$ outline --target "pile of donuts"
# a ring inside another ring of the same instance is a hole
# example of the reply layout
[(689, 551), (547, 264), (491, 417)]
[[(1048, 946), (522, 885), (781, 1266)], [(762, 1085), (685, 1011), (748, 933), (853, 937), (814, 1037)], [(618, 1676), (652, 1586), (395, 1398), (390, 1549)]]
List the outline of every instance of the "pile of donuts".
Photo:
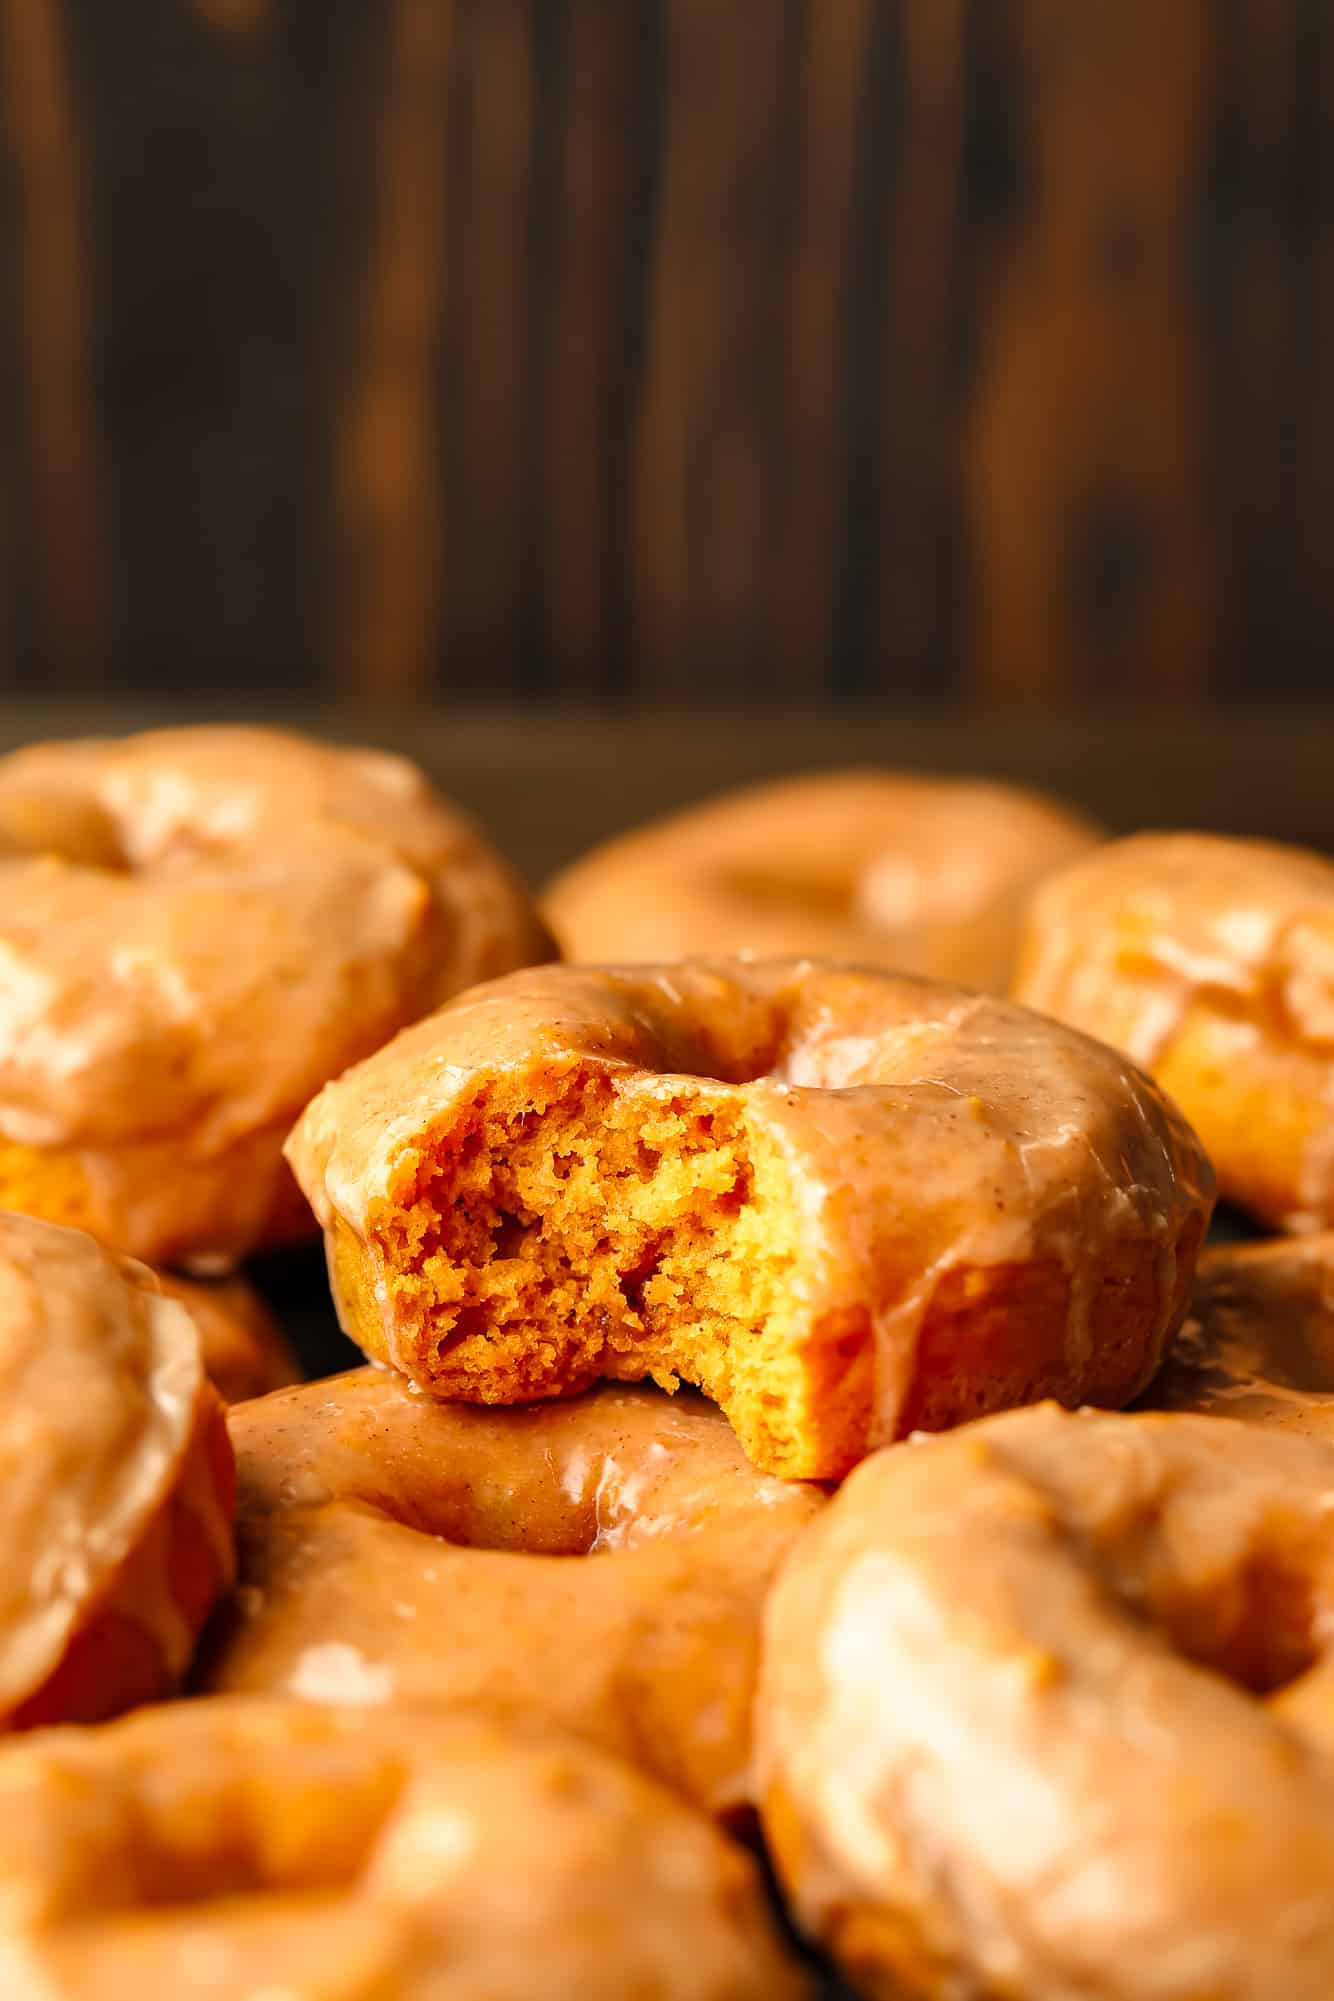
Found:
[[(476, 827), (399, 758), (232, 727), (34, 746), (0, 761), (0, 1985), (5, 2001), (787, 2001), (833, 1991), (917, 2001), (1329, 2001), (1334, 1994), (1334, 862), (1271, 844), (1180, 834), (1115, 840), (1055, 802), (997, 785), (855, 771), (742, 792), (614, 842), (556, 878), (539, 908)], [(312, 1382), (242, 1266), (322, 1236), (336, 1314), (367, 1364)], [(1258, 1240), (1205, 1244), (1217, 1190)]]

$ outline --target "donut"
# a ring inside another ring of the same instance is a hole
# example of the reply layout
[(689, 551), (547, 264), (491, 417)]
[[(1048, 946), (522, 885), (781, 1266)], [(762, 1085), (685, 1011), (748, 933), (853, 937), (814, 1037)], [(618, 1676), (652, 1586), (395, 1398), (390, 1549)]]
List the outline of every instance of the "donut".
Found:
[(1003, 993), (1009, 981), (1023, 903), (1037, 880), (1079, 857), (1100, 837), (1089, 821), (1042, 795), (1001, 784), (870, 770), (846, 770), (744, 788), (671, 816), (596, 849), (555, 878), (545, 892), (544, 911), (568, 958), (586, 961), (656, 961), (700, 954), (810, 955), (941, 977)]
[(183, 1306), (157, 1292), (151, 1273), (118, 1260), (86, 1235), (21, 1216), (0, 1214), (0, 1539), (6, 1555), (0, 1574), (0, 1724), (12, 1730), (50, 1722), (94, 1720), (167, 1693), (182, 1677), (205, 1619), (232, 1574), (233, 1467), (221, 1406), (203, 1374), (198, 1337)]
[(599, 1377), (695, 1383), (723, 1407), (754, 1463), (783, 1477), (837, 1478), (878, 1444), (1038, 1396), (1115, 1405), (1143, 1388), (1182, 1315), (1211, 1200), (1211, 1173), (1193, 1135), (1151, 1083), (1108, 1050), (1026, 1011), (934, 983), (810, 962), (721, 960), (627, 969), (539, 968), (475, 988), (324, 1089), (295, 1127), (288, 1154), (324, 1228), (341, 1323), (361, 1348), (438, 1397), (509, 1404), (577, 1392)]
[(191, 1280), (172, 1273), (156, 1272), (159, 1288), (185, 1306), (200, 1338), (204, 1370), (226, 1404), (238, 1402), (299, 1381), (300, 1371), (294, 1354), (260, 1294), (243, 1279)]
[(1016, 997), (1113, 1044), (1151, 1071), (1197, 1129), (1215, 1164), (1221, 1193), (1277, 1228), (1296, 1232), (1334, 1224), (1334, 864), (1311, 852), (1270, 843), (1191, 835), (1148, 835), (1112, 844), (1046, 883), (1032, 901), (1015, 986)]
[(229, 1419), (238, 1465), (239, 1592), (199, 1681), (204, 1689), (376, 1706), (484, 1703), (514, 1715), (539, 1716), (635, 1763), (717, 1814), (743, 1811), (750, 1800), (750, 1719), (762, 1598), (779, 1559), (824, 1502), (819, 1490), (776, 1482), (749, 1467), (723, 1417), (700, 1399), (611, 1386), (564, 1403), (506, 1412), (430, 1402), (384, 1371), (361, 1370), (235, 1407)]
[(809, 1991), (768, 1916), (757, 1866), (741, 1847), (635, 1772), (585, 1746), (513, 1731), (480, 1717), (323, 1710), (265, 1701), (181, 1703), (88, 1730), (49, 1730), (0, 1752), (0, 1989), (10, 2001), (166, 2001), (651, 2001), (797, 2001)]
[(257, 1247), (310, 1234), (314, 1226), (281, 1160), (281, 1140), (300, 1108), (326, 1079), (462, 987), (545, 955), (549, 945), (517, 882), (476, 831), (404, 761), (259, 729), (205, 728), (36, 746), (0, 761), (0, 1204), (80, 1227), (151, 1263), (226, 1266)]
[(1169, 1350), (1163, 1366), (1142, 1400), (1145, 1408), (1212, 1413), (1334, 1441), (1334, 1232), (1306, 1237), (1210, 1248), (1202, 1257), (1190, 1311)]
[(1055, 1996), (1067, 2001), (1326, 2001), (1334, 1989), (1334, 1452), (1325, 1444), (1212, 1417), (1068, 1413), (1048, 1404), (880, 1453), (860, 1467), (785, 1562), (767, 1609), (757, 1724), (762, 1816), (778, 1871), (801, 1927), (833, 1952), (860, 1992), (889, 1998)]

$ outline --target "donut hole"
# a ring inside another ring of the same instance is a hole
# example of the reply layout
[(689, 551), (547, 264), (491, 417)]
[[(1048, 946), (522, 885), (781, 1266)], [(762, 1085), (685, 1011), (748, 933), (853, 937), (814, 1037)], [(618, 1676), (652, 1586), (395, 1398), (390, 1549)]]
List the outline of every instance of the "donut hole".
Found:
[(394, 1763), (371, 1764), (352, 1758), (331, 1761), (326, 1754), (322, 1771), (289, 1756), (281, 1771), (210, 1769), (143, 1769), (128, 1793), (105, 1798), (82, 1830), (77, 1874), (66, 1885), (71, 1913), (85, 1916), (118, 1908), (157, 1910), (197, 1906), (276, 1893), (327, 1893), (351, 1888), (364, 1878), (405, 1787), (406, 1772)]
[(1322, 1655), (1317, 1635), (1319, 1612), (1310, 1571), (1283, 1549), (1263, 1547), (1251, 1553), (1234, 1574), (1202, 1593), (1165, 1594), (1152, 1609), (1177, 1652), (1261, 1698), (1276, 1694), (1308, 1672)]
[(413, 1186), (375, 1219), (396, 1319), (439, 1394), (508, 1404), (569, 1392), (602, 1377), (696, 1383), (725, 1407), (738, 1391), (754, 1400), (757, 1423), (776, 1425), (794, 1363), (784, 1330), (792, 1312), (791, 1277), (797, 1258), (798, 1213), (777, 1148), (751, 1128), (738, 1095), (681, 1077), (653, 1080), (654, 1090), (618, 1089), (604, 1071), (588, 1069), (566, 1079), (540, 1110), (493, 1086), (453, 1129), (436, 1134), (423, 1152)]
[(130, 873), (133, 867), (118, 821), (94, 799), (37, 793), (20, 795), (7, 801), (0, 842), (29, 857), (47, 856), (75, 866), (114, 873)]

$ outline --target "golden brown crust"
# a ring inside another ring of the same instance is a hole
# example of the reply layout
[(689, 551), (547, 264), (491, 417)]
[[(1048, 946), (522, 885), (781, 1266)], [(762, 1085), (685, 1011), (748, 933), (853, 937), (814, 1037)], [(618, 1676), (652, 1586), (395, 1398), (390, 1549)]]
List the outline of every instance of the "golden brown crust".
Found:
[(0, 1989), (9, 2001), (261, 2001), (628, 2001), (800, 2001), (808, 1987), (775, 1935), (754, 1861), (719, 1832), (630, 1769), (580, 1744), (467, 1715), (321, 1710), (294, 1703), (214, 1700), (151, 1710), (95, 1731), (48, 1731), (0, 1754)]
[(466, 819), (434, 795), (418, 771), (401, 761), (263, 730), (197, 729), (35, 747), (0, 761), (0, 879), (5, 887), (0, 923), (0, 1196), (14, 1205), (80, 1226), (155, 1262), (223, 1261), (310, 1230), (280, 1158), (281, 1138), (302, 1104), (330, 1076), (463, 985), (542, 956), (551, 948), (517, 882)]
[(306, 1109), (288, 1151), (323, 1226), (343, 1326), (362, 1347), (440, 1396), (506, 1403), (568, 1394), (601, 1377), (696, 1382), (723, 1406), (755, 1463), (789, 1477), (837, 1478), (869, 1450), (915, 1426), (945, 1425), (1012, 1400), (1127, 1401), (1146, 1383), (1180, 1317), (1212, 1197), (1211, 1174), (1194, 1137), (1149, 1081), (1105, 1049), (1022, 1010), (935, 984), (803, 962), (722, 961), (624, 969), (545, 968), (474, 990), (336, 1082)]
[(1196, 1411), (1334, 1441), (1334, 1231), (1258, 1244), (1218, 1246), (1207, 1252), (1201, 1262), (1190, 1311), (1142, 1402), (1146, 1409)]
[(1276, 844), (1189, 835), (1147, 835), (1110, 845), (1046, 883), (1033, 900), (1015, 985), (1016, 997), (1116, 1046), (1149, 1069), (1194, 1125), (1216, 1166), (1221, 1193), (1277, 1227), (1303, 1231), (1334, 1222), (1334, 867), (1320, 855)]
[(11, 1728), (54, 1720), (95, 1718), (168, 1692), (183, 1677), (204, 1621), (232, 1573), (232, 1458), (217, 1397), (203, 1376), (197, 1332), (183, 1308), (157, 1291), (150, 1273), (111, 1255), (84, 1235), (19, 1216), (0, 1215), (0, 1530), (6, 1557), (0, 1576), (0, 1715)]
[(661, 820), (595, 850), (554, 879), (545, 893), (544, 910), (568, 958), (590, 962), (657, 961), (698, 954), (816, 955), (946, 978), (1000, 992), (1008, 985), (1023, 900), (1042, 877), (1074, 860), (1100, 838), (1090, 823), (1055, 801), (1006, 785), (869, 770), (850, 770), (747, 787)]
[(777, 1562), (823, 1503), (819, 1491), (769, 1480), (748, 1465), (724, 1419), (697, 1398), (610, 1388), (559, 1405), (500, 1412), (437, 1404), (413, 1395), (398, 1378), (368, 1369), (237, 1406), (229, 1419), (238, 1462), (239, 1590), (227, 1629), (202, 1678), (211, 1690), (292, 1695), (368, 1706), (484, 1704), (571, 1731), (633, 1762), (717, 1813), (749, 1800), (750, 1717), (761, 1601)]
[(1048, 1404), (882, 1452), (859, 1468), (789, 1557), (769, 1601), (757, 1722), (763, 1817), (780, 1876), (801, 1926), (839, 1959), (861, 1992), (899, 2000), (1051, 1994), (1084, 2001), (1322, 2001), (1334, 1988), (1334, 1654), (1333, 1452), (1326, 1445), (1207, 1417), (1066, 1413)]

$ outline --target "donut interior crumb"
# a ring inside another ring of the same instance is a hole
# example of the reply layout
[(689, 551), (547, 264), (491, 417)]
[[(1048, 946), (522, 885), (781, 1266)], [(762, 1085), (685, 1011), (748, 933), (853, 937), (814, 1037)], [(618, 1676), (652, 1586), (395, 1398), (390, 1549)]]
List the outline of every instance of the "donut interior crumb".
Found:
[(601, 1377), (695, 1383), (727, 1409), (749, 1450), (781, 1462), (810, 1388), (796, 1342), (799, 1207), (777, 1147), (748, 1127), (734, 1095), (684, 1077), (650, 1097), (591, 1069), (565, 1077), (547, 1091), (494, 1081), (448, 1131), (434, 1135), (417, 1163), (414, 1180), (375, 1220), (399, 1340), (411, 1342), (413, 1367), (442, 1396), (508, 1404), (569, 1393)]

